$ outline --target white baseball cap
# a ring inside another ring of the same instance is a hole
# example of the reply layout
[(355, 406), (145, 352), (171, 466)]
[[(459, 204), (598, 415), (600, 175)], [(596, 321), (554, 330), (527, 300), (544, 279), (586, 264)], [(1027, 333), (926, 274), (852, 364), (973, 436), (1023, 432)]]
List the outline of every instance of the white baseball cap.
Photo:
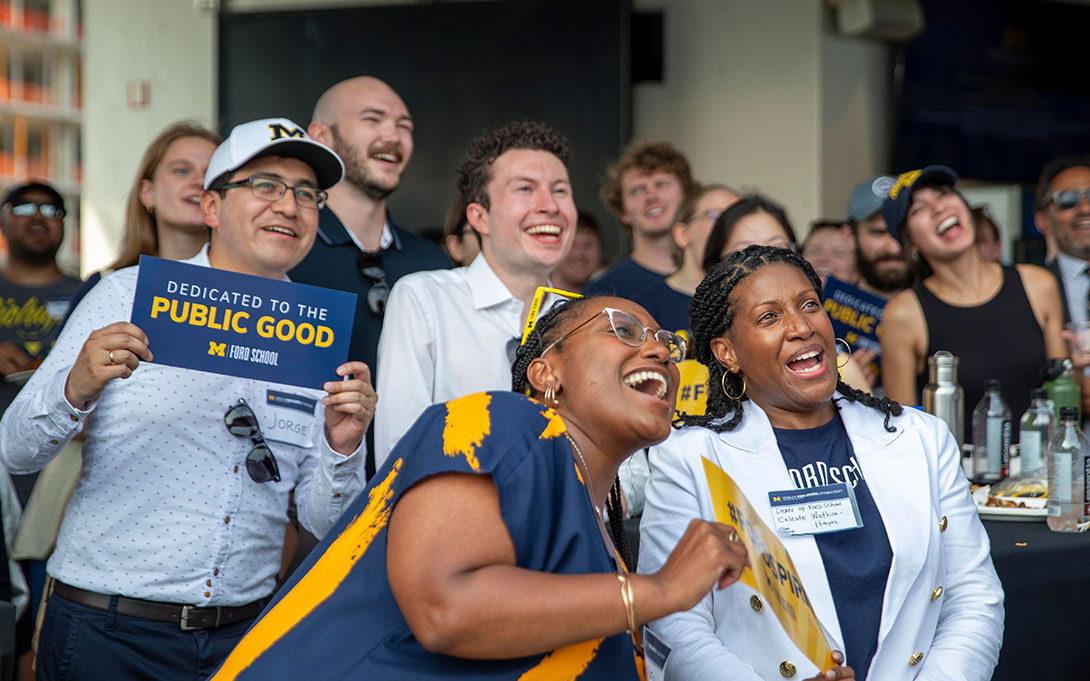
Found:
[(338, 183), (344, 175), (344, 165), (339, 156), (326, 146), (308, 137), (304, 128), (285, 118), (268, 118), (243, 123), (234, 127), (229, 135), (216, 149), (209, 163), (204, 180), (204, 189), (209, 189), (212, 182), (223, 174), (235, 171), (256, 158), (272, 155), (296, 158), (306, 163), (314, 170), (319, 188), (326, 189)]

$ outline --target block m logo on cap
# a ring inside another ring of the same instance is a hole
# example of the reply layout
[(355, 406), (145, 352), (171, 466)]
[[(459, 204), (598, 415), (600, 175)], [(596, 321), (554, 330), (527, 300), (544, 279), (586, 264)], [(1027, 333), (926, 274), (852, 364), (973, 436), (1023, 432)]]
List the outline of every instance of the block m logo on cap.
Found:
[(268, 126), (272, 132), (271, 140), (276, 140), (288, 137), (301, 138), (308, 138), (303, 129), (296, 127), (289, 128), (279, 123), (273, 123)]

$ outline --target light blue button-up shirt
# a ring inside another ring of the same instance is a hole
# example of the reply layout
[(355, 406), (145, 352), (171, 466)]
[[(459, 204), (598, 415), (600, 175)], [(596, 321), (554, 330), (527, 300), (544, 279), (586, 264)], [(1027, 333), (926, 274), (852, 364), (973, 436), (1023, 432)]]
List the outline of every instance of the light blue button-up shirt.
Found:
[[(102, 593), (197, 606), (234, 606), (261, 599), (273, 591), (283, 548), (289, 494), (294, 490), (301, 524), (320, 538), (361, 489), (361, 448), (347, 457), (332, 451), (324, 436), (324, 414), (319, 391), (142, 362), (129, 379), (111, 381), (97, 400), (85, 410), (75, 409), (64, 397), (64, 387), (72, 365), (90, 332), (114, 322), (130, 320), (137, 266), (110, 275), (92, 289), (71, 316), (53, 350), (0, 420), (0, 458), (13, 473), (40, 470), (82, 427), (86, 435), (81, 476), (64, 517), (56, 549), (47, 566), (50, 576), (73, 586)], [(282, 481), (257, 484), (246, 473), (245, 458), (252, 446), (250, 439), (229, 434), (222, 419), (226, 410), (241, 398), (251, 405), (277, 459)], [(272, 405), (267, 398), (269, 389), (318, 400), (311, 414)], [(278, 437), (296, 442), (274, 441), (269, 434), (281, 417), (305, 424), (302, 437), (297, 428)], [(204, 250), (186, 263), (209, 266)]]

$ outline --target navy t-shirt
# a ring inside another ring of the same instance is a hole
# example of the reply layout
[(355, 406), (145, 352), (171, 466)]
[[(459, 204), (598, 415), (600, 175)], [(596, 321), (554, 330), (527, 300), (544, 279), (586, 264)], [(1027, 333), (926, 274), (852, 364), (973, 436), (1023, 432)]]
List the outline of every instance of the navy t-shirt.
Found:
[(585, 295), (598, 294), (632, 299), (633, 295), (646, 289), (658, 281), (664, 280), (665, 276), (639, 265), (629, 256), (617, 263), (606, 271), (603, 275), (587, 284), (581, 292)]
[(661, 279), (649, 287), (635, 293), (628, 297), (644, 307), (658, 323), (661, 328), (676, 332), (689, 329), (689, 306), (691, 302), (691, 297), (672, 288), (666, 283), (665, 279)]
[(846, 663), (854, 668), (857, 681), (865, 681), (871, 660), (876, 650), (885, 589), (892, 560), (892, 552), (883, 522), (871, 495), (840, 416), (837, 412), (833, 419), (818, 428), (793, 430), (774, 428), (777, 444), (796, 489), (847, 482), (852, 485), (863, 523), (861, 528), (814, 535), (823, 562), (844, 640)]

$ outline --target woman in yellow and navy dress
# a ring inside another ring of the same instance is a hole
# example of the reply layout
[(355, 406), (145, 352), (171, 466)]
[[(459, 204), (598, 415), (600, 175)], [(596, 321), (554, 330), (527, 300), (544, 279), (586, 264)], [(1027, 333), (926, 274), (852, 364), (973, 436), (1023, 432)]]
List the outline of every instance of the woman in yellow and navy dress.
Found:
[(541, 401), (506, 392), (479, 393), (428, 408), (400, 443), (364, 492), (227, 659), (212, 679), (581, 679), (635, 679), (643, 676), (637, 637), (626, 634), (640, 623), (694, 606), (710, 589), (735, 582), (745, 562), (745, 551), (729, 526), (694, 520), (657, 574), (628, 576), (601, 517), (609, 494), (610, 520), (620, 530), (616, 468), (635, 451), (665, 438), (669, 432), (678, 377), (675, 364), (685, 352), (676, 335), (659, 329), (642, 307), (618, 298), (587, 298), (555, 306), (541, 318), (520, 351), (513, 369), (515, 391), (528, 387)]

